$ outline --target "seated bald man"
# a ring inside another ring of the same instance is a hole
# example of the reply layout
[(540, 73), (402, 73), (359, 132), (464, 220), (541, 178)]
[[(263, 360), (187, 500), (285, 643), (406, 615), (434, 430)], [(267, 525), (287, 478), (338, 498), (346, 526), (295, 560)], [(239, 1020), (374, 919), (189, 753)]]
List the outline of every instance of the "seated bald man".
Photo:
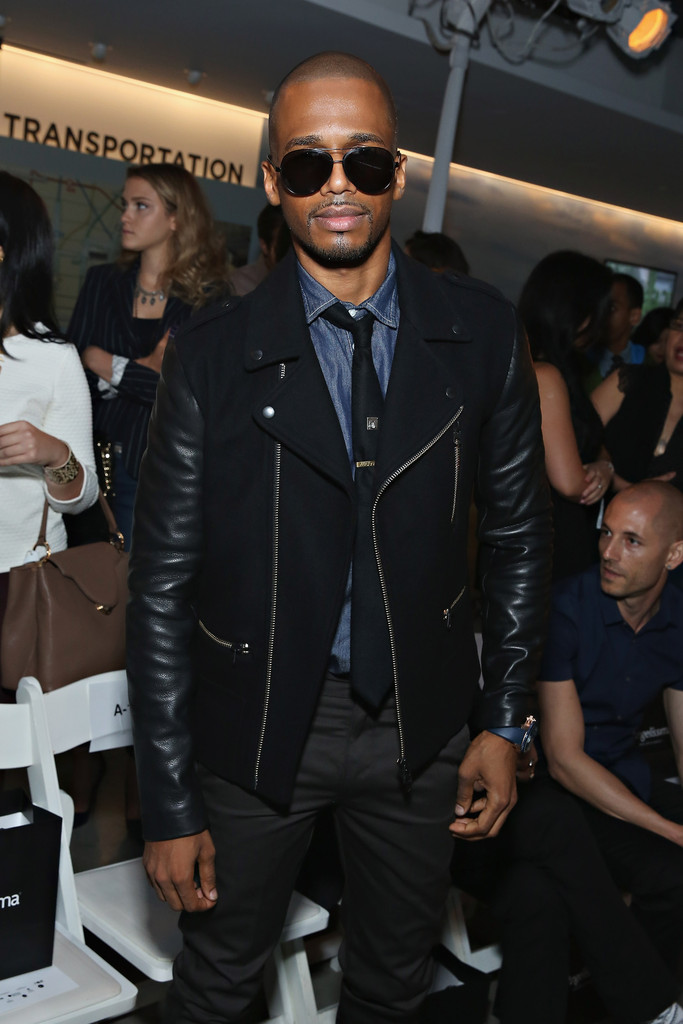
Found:
[(561, 582), (555, 592), (539, 690), (542, 713), (542, 745), (552, 777), (579, 799), (616, 884), (632, 894), (632, 908), (670, 966), (679, 969), (683, 939), (683, 792), (680, 785), (655, 777), (638, 749), (637, 738), (644, 710), (657, 693), (662, 693), (680, 776), (683, 780), (683, 594), (667, 582), (668, 572), (683, 562), (683, 495), (668, 483), (646, 481), (624, 490), (614, 498), (606, 510), (600, 538), (600, 565)]

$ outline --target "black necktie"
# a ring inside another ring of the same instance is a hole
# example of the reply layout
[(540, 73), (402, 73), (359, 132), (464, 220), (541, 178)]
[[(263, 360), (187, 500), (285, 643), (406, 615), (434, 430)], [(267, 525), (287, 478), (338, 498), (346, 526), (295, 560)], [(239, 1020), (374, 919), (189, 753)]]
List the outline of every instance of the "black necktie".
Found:
[(372, 357), (371, 340), (375, 317), (367, 311), (362, 318), (354, 319), (340, 302), (325, 310), (322, 316), (335, 325), (351, 332), (354, 343), (352, 367), (352, 441), (358, 514), (353, 557), (351, 609), (351, 680), (354, 691), (374, 709), (380, 705), (393, 682), (393, 670), (387, 621), (372, 532), (372, 506), (375, 488), (375, 465), (378, 438), (384, 401)]

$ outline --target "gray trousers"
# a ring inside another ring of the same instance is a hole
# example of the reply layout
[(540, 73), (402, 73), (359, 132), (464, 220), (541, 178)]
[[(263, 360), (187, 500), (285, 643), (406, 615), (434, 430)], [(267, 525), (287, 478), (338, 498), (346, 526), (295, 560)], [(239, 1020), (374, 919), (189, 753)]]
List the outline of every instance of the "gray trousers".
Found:
[(438, 940), (448, 884), (453, 840), (447, 828), (454, 816), (458, 765), (468, 745), (467, 729), (462, 730), (416, 778), (409, 794), (401, 789), (397, 770), (398, 738), (393, 698), (373, 717), (352, 699), (348, 681), (330, 676), (325, 682), (298, 772), (292, 804), (287, 812), (277, 811), (254, 794), (199, 769), (217, 854), (217, 905), (207, 913), (180, 916), (185, 948), (178, 958), (166, 1009), (166, 1024), (223, 1024), (249, 1019), (249, 1008), (258, 993), (263, 965), (279, 939), (294, 882), (308, 846), (318, 811), (333, 805), (346, 882), (342, 905), (344, 940), (340, 955), (343, 983), (337, 1020), (346, 1024), (413, 1023), (432, 979), (431, 949)]

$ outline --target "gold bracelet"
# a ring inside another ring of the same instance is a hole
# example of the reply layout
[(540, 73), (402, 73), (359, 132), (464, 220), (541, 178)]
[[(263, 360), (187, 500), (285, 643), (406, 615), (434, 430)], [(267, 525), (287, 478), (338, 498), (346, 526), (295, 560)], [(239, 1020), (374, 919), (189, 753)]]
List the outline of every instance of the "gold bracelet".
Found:
[(46, 477), (51, 483), (64, 485), (72, 482), (78, 475), (80, 468), (80, 463), (69, 446), (69, 454), (67, 460), (62, 466), (53, 468), (45, 465), (44, 472)]

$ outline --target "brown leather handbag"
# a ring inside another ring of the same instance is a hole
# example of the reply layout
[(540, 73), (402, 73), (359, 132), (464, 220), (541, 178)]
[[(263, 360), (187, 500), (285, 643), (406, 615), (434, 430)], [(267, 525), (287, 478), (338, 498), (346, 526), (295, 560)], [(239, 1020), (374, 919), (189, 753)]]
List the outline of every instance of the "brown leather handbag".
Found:
[(127, 598), (128, 555), (122, 550), (123, 539), (107, 502), (100, 491), (99, 500), (110, 530), (110, 541), (95, 542), (53, 553), (46, 541), (48, 505), (46, 500), (36, 547), (45, 547), (43, 558), (10, 569), (8, 597), (0, 642), (0, 657), (3, 687), (15, 690), (22, 676), (35, 676), (46, 693), (84, 677), (125, 667), (125, 609)]

